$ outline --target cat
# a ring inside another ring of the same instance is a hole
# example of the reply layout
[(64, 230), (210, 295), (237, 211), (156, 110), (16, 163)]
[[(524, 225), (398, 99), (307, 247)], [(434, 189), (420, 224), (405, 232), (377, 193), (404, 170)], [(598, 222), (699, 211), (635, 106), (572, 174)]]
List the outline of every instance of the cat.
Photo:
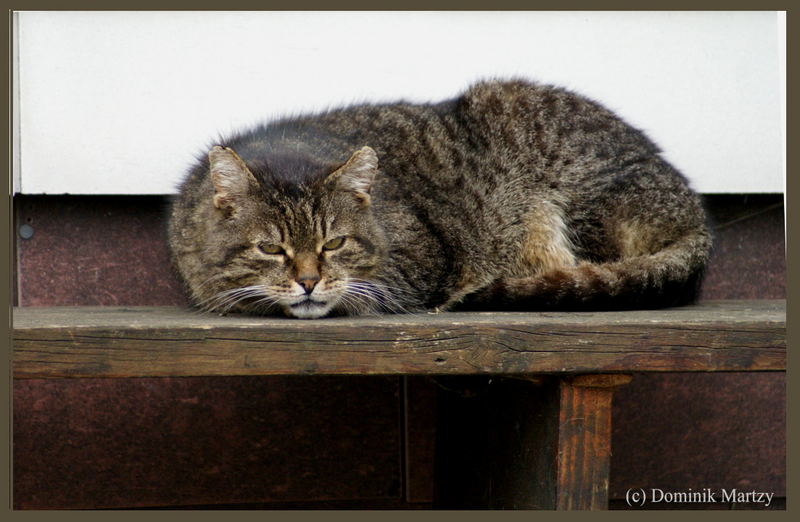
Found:
[(653, 142), (598, 103), (562, 88), (519, 79), (479, 81), (455, 98), (438, 103), (362, 104), (266, 123), (221, 140), (191, 169), (172, 205), (168, 234), (173, 261), (196, 307), (222, 313), (283, 314), (297, 318), (384, 313), (459, 310), (633, 309), (682, 305), (695, 300), (712, 244), (702, 203), (682, 175), (665, 160)]

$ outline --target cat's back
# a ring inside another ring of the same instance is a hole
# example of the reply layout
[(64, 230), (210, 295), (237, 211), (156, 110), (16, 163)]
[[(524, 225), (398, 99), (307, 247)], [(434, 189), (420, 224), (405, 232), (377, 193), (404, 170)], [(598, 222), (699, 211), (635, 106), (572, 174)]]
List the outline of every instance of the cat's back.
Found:
[(521, 184), (534, 188), (543, 183), (557, 183), (574, 187), (595, 181), (601, 173), (613, 171), (616, 166), (651, 158), (659, 153), (659, 148), (641, 132), (599, 103), (561, 87), (517, 79), (505, 80), (487, 80), (473, 84), (456, 97), (435, 103), (412, 103), (405, 101), (386, 104), (360, 104), (278, 124), (284, 134), (291, 128), (302, 129), (297, 136), (299, 141), (311, 143), (320, 153), (345, 159), (353, 149), (367, 145), (377, 150), (382, 170), (400, 183), (423, 183), (431, 189), (450, 190), (456, 186), (484, 187), (490, 191), (511, 184), (517, 190), (525, 188)]
[(536, 170), (539, 174), (558, 173), (559, 181), (567, 182), (571, 179), (581, 182), (586, 181), (585, 174), (590, 173), (594, 176), (616, 164), (645, 159), (659, 153), (658, 147), (643, 134), (600, 103), (564, 88), (522, 80), (479, 82), (466, 91), (456, 105), (458, 117), (471, 132), (482, 136), (494, 153), (503, 154), (516, 160), (515, 167)]

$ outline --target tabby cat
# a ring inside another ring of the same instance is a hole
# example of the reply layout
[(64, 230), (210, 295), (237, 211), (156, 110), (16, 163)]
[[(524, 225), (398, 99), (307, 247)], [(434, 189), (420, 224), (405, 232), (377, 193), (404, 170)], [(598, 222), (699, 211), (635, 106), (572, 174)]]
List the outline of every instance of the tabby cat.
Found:
[(173, 204), (168, 235), (174, 261), (196, 306), (215, 312), (281, 313), (300, 318), (391, 312), (470, 309), (617, 309), (679, 305), (693, 300), (712, 245), (701, 202), (680, 173), (659, 156), (659, 150), (650, 140), (599, 104), (561, 88), (519, 80), (479, 82), (454, 99), (435, 104), (365, 104), (271, 122), (232, 136), (216, 146), (191, 170)]

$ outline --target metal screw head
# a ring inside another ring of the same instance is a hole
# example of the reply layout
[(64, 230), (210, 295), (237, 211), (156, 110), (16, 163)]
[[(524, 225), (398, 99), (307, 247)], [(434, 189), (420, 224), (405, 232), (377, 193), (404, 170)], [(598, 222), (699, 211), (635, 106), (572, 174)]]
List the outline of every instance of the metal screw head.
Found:
[(28, 224), (22, 224), (19, 228), (18, 232), (20, 237), (23, 239), (29, 239), (33, 236), (34, 232), (33, 227)]

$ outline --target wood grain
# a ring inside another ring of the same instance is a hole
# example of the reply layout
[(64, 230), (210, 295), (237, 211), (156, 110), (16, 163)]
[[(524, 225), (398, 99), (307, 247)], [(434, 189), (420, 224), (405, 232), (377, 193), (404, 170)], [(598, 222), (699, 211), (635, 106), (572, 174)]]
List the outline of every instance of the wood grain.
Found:
[(560, 388), (560, 404), (558, 438), (556, 510), (605, 510), (608, 506), (609, 467), (611, 452), (611, 410), (613, 387), (586, 387), (562, 381)]
[(313, 320), (209, 315), (173, 307), (87, 307), (15, 308), (13, 312), (14, 338), (13, 376), (20, 378), (186, 376), (308, 374), (502, 374), (689, 371), (755, 371), (786, 370), (785, 300), (769, 301), (719, 301), (681, 308), (652, 311), (558, 313), (509, 313), (497, 312), (422, 314)]

